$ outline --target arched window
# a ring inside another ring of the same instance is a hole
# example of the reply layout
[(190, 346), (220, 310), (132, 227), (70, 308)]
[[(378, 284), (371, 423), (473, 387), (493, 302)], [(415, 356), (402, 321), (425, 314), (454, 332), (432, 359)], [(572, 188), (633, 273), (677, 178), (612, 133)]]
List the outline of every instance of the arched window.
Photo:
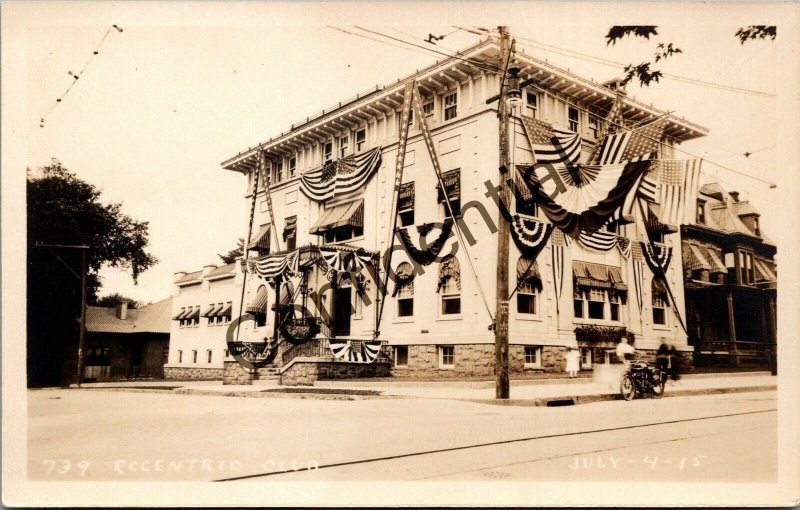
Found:
[(461, 288), (460, 267), (458, 259), (451, 255), (444, 258), (439, 266), (439, 280), (436, 293), (441, 292), (441, 315), (457, 315), (461, 313), (461, 301), (460, 296)]
[(408, 262), (403, 262), (397, 266), (396, 273), (396, 282), (393, 294), (397, 299), (397, 317), (412, 317), (414, 312), (414, 273), (412, 265)]

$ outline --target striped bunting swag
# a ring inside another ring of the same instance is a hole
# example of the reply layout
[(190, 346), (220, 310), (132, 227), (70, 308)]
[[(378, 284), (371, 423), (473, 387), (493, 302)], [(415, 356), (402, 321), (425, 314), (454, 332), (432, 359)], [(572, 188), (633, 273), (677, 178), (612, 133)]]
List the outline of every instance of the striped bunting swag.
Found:
[(630, 258), (632, 250), (632, 244), (631, 240), (625, 237), (619, 236), (617, 238), (617, 246), (620, 252), (626, 259)]
[(574, 165), (578, 163), (581, 152), (581, 137), (576, 133), (556, 128), (545, 122), (535, 119), (523, 116), (522, 121), (537, 163), (564, 164)]
[(654, 161), (653, 173), (657, 176), (661, 183), (658, 201), (661, 205), (661, 221), (670, 224), (694, 224), (696, 220), (695, 206), (698, 194), (702, 160), (698, 159), (690, 160), (664, 160)]
[(300, 190), (310, 199), (317, 202), (326, 200), (335, 196), (347, 194), (357, 190), (366, 184), (379, 167), (381, 163), (381, 148), (378, 147), (363, 153), (347, 156), (336, 161), (329, 161), (319, 168), (302, 174), (300, 178)]
[(581, 231), (578, 238), (579, 243), (586, 248), (597, 251), (606, 252), (614, 248), (617, 244), (617, 234), (615, 233), (602, 230), (599, 230), (593, 233), (589, 233), (585, 231)]
[(598, 160), (590, 163), (599, 165), (617, 164), (622, 162), (646, 160), (651, 158), (653, 153), (657, 153), (668, 117), (662, 117), (638, 129), (615, 133), (607, 135), (602, 143)]
[(373, 363), (377, 358), (381, 348), (381, 341), (357, 341), (354, 349), (353, 341), (347, 340), (330, 339), (329, 343), (331, 351), (334, 357), (348, 362), (359, 363)]
[(263, 279), (272, 280), (279, 276), (290, 276), (296, 273), (298, 269), (298, 256), (296, 251), (287, 255), (268, 255), (256, 261), (255, 266), (256, 273)]
[(643, 264), (641, 260), (633, 260), (633, 271), (635, 292), (638, 306), (640, 313), (643, 307), (643, 287), (644, 283), (643, 276)]
[(532, 217), (525, 215), (516, 214), (512, 217), (511, 228), (511, 233), (515, 243), (520, 252), (527, 258), (535, 259), (546, 243), (552, 232), (554, 226), (539, 221)]
[(555, 230), (552, 235), (551, 252), (551, 257), (553, 272), (554, 291), (556, 298), (556, 304), (557, 314), (559, 311), (559, 302), (562, 294), (564, 273), (564, 248), (565, 240), (569, 238), (563, 234), (560, 230)]
[(656, 245), (649, 243), (640, 242), (643, 257), (651, 271), (657, 275), (662, 275), (666, 272), (672, 257), (672, 248), (661, 245)]

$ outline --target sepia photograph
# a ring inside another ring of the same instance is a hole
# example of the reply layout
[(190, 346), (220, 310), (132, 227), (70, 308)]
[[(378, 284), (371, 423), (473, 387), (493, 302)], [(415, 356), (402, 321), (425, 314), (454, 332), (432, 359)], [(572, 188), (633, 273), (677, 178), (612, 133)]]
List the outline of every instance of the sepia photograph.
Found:
[(7, 506), (794, 506), (800, 501), (798, 410), (798, 173), (800, 6), (791, 3), (215, 2), (7, 2), (2, 3), (2, 222), (3, 504)]

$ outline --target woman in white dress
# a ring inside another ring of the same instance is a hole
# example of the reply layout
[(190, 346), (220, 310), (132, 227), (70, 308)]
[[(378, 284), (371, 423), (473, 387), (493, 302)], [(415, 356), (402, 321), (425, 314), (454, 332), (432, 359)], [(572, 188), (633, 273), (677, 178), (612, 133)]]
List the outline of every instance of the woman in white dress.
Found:
[(566, 366), (565, 370), (569, 373), (569, 377), (573, 378), (577, 377), (577, 373), (579, 370), (580, 355), (578, 349), (573, 347), (569, 347), (566, 356)]

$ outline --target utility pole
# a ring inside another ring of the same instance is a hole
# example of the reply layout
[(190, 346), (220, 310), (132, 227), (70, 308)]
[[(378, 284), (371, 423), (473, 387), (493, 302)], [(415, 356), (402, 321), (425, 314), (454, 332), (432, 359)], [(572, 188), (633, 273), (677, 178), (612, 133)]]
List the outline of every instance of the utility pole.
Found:
[(496, 284), (496, 309), (494, 329), (495, 343), (496, 399), (509, 399), (509, 349), (508, 326), (508, 293), (509, 271), (508, 266), (510, 227), (501, 208), (510, 202), (510, 191), (507, 181), (509, 173), (509, 154), (508, 131), (509, 112), (505, 96), (507, 85), (507, 72), (510, 60), (511, 42), (508, 26), (500, 26), (500, 52), (501, 82), (498, 106), (499, 128), (499, 182), (500, 209), (498, 213), (498, 234)]
[(82, 254), (82, 266), (80, 278), (81, 280), (81, 303), (80, 322), (79, 339), (77, 365), (77, 386), (80, 387), (83, 381), (83, 376), (85, 361), (85, 341), (86, 319), (87, 295), (88, 261), (88, 251), (91, 246), (83, 245), (67, 245), (55, 244), (35, 243), (36, 247), (75, 249), (80, 249)]

